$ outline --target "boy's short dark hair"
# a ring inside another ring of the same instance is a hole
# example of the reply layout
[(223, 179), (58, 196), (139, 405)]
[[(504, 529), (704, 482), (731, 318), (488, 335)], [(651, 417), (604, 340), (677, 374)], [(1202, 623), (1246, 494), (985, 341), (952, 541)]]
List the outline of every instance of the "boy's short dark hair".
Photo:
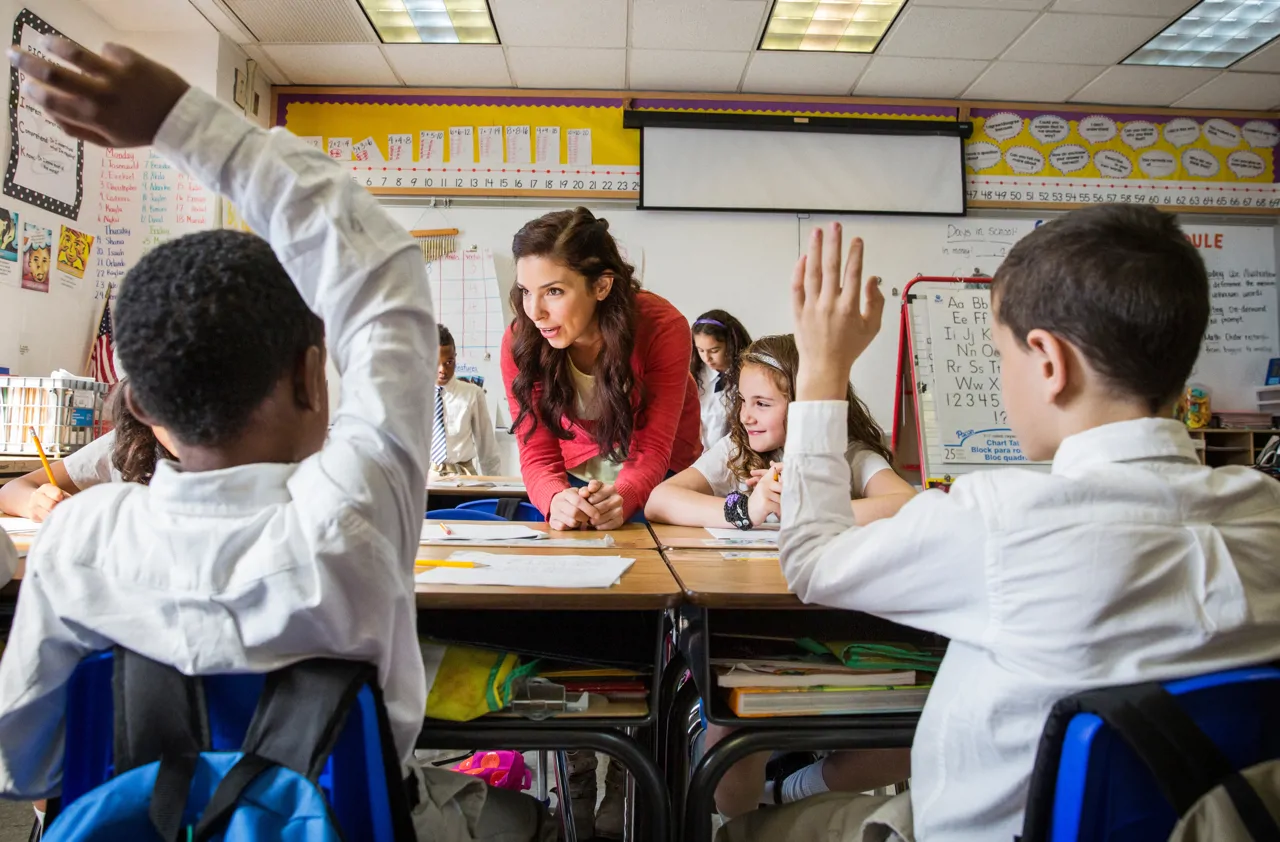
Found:
[(1084, 354), (1090, 365), (1122, 393), (1144, 402), (1153, 413), (1172, 401), (1183, 388), (1199, 353), (1209, 314), (1209, 285), (1204, 262), (1172, 216), (1148, 206), (1104, 205), (1078, 210), (1038, 228), (1015, 245), (990, 284), (997, 317), (1021, 343), (1032, 329), (1042, 329), (1068, 340)]
[(442, 324), (438, 324), (439, 335), (438, 344), (440, 348), (455, 346), (455, 342), (452, 334), (448, 328)]
[(293, 369), (309, 346), (324, 346), (323, 320), (310, 311), (268, 243), (256, 235), (238, 231), (218, 230), (191, 234), (158, 246), (146, 255), (127, 273), (115, 308), (114, 335), (116, 350), (130, 376), (130, 389), (141, 408), (185, 444), (206, 446), (223, 444), (244, 430), (252, 414), (282, 378)]

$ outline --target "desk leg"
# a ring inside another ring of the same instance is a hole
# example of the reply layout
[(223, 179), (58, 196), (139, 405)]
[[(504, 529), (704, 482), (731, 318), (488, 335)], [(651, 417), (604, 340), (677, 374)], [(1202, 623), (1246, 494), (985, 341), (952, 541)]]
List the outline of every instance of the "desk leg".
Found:
[(802, 751), (848, 749), (888, 748), (909, 746), (914, 734), (914, 728), (896, 728), (860, 729), (854, 725), (818, 727), (754, 727), (747, 725), (727, 736), (705, 753), (694, 773), (688, 788), (683, 820), (684, 842), (712, 842), (711, 816), (715, 811), (714, 794), (719, 781), (732, 765), (754, 753), (764, 751)]
[[(453, 723), (438, 726), (433, 723), (424, 727), (417, 740), (418, 747), (489, 749), (500, 748), (523, 750), (544, 749), (585, 749), (603, 753), (622, 763), (636, 780), (636, 787), (647, 812), (649, 837), (657, 842), (670, 842), (673, 838), (673, 821), (670, 801), (661, 776), (653, 761), (647, 757), (635, 740), (613, 730), (604, 731), (568, 729), (545, 729), (487, 725), (469, 728), (466, 724)], [(567, 774), (561, 792), (567, 792)]]

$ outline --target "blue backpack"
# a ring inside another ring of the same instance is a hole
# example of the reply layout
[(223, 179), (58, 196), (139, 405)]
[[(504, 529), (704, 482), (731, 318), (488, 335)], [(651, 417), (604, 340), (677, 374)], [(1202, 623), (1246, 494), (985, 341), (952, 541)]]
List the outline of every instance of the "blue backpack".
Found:
[[(267, 675), (240, 752), (213, 752), (202, 681), (123, 649), (116, 649), (112, 682), (114, 709), (114, 777), (80, 797), (59, 814), (43, 837), (48, 842), (128, 839), (149, 842), (188, 842), (195, 840), (288, 840), (292, 842), (338, 842), (343, 838), (318, 781), (361, 688), (374, 679), (374, 667), (360, 662), (320, 659), (302, 662)], [(411, 840), (413, 833), (407, 810), (393, 809), (394, 837)], [(391, 800), (397, 806), (407, 804), (403, 791)]]

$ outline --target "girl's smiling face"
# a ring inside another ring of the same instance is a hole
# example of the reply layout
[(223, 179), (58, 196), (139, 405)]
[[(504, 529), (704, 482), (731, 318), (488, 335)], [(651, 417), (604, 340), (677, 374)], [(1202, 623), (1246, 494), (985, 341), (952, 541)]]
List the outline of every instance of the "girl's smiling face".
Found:
[(768, 453), (783, 447), (786, 437), (786, 416), (790, 399), (779, 387), (775, 381), (775, 372), (767, 367), (750, 363), (742, 365), (739, 377), (739, 390), (742, 401), (739, 419), (747, 433), (751, 449), (759, 453)]

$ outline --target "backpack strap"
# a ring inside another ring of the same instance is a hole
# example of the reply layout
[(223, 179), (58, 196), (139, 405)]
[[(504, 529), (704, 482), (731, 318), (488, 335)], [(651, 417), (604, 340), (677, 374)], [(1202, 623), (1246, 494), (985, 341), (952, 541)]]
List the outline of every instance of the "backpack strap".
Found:
[(1159, 790), (1180, 817), (1216, 786), (1223, 786), (1256, 842), (1280, 842), (1280, 829), (1253, 788), (1179, 704), (1159, 683), (1145, 683), (1085, 692), (1061, 700), (1050, 713), (1038, 750), (1024, 822), (1023, 842), (1039, 842), (1047, 837), (1063, 740), (1068, 723), (1078, 712), (1095, 714), (1122, 738), (1147, 768)]
[[(219, 783), (194, 830), (194, 840), (206, 840), (219, 832), (235, 810), (242, 794), (261, 774), (277, 766), (288, 768), (315, 781), (323, 769), (345, 724), (348, 713), (362, 687), (376, 681), (376, 669), (369, 663), (332, 659), (310, 659), (266, 675), (264, 687), (241, 749), (243, 756)], [(394, 788), (396, 781), (393, 777), (388, 785)]]
[(114, 751), (114, 773), (118, 775), (140, 766), (160, 761), (149, 810), (150, 820), (161, 838), (170, 842), (177, 839), (197, 756), (209, 748), (210, 739), (203, 687), (199, 681), (180, 673), (176, 668), (156, 662), (122, 647), (116, 647), (113, 655)]
[(518, 517), (520, 501), (516, 498), (512, 497), (498, 498), (495, 510), (496, 515), (506, 520), (511, 521)]

